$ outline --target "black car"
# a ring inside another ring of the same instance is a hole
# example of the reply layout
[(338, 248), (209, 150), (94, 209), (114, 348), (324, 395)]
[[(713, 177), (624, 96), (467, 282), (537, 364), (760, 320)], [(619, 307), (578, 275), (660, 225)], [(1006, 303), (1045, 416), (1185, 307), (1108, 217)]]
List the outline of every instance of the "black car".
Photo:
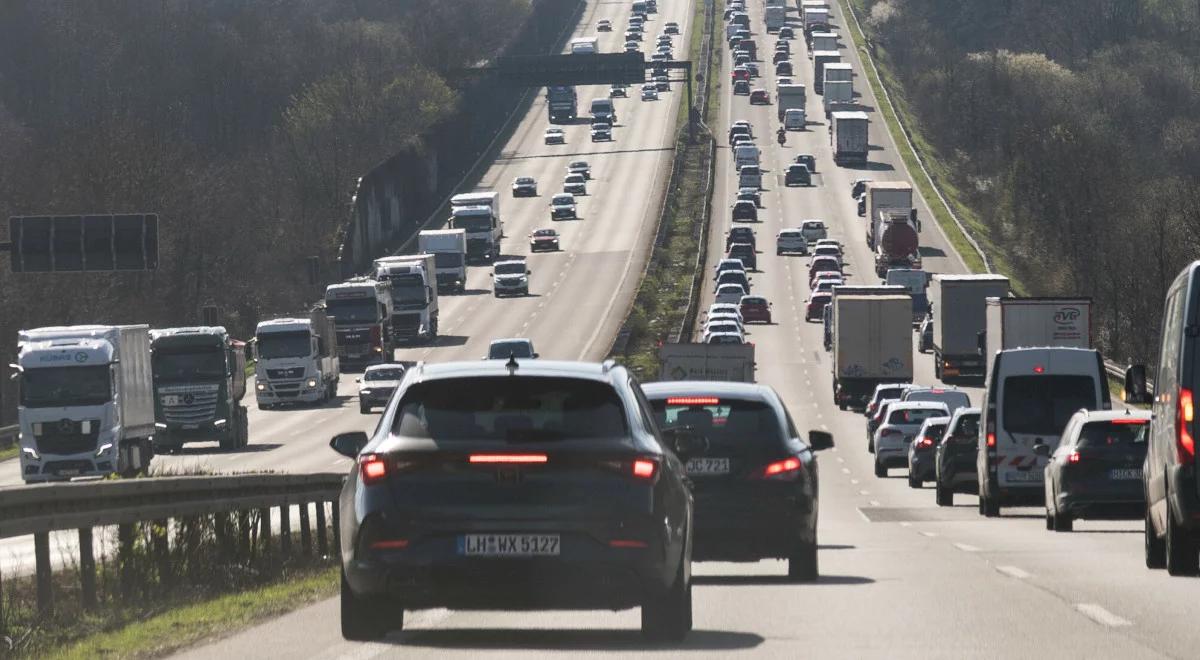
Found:
[(714, 290), (725, 284), (736, 284), (740, 285), (747, 295), (751, 292), (751, 281), (745, 271), (728, 270), (719, 274), (716, 279), (714, 286)]
[(788, 559), (788, 578), (794, 581), (814, 581), (818, 578), (817, 535), (818, 499), (818, 468), (815, 452), (833, 446), (831, 434), (811, 430), (805, 438), (796, 428), (778, 394), (769, 386), (744, 383), (701, 381), (679, 381), (647, 384), (644, 389), (659, 428), (683, 430), (686, 434), (703, 437), (705, 450), (687, 459), (686, 466), (695, 499), (693, 560), (752, 561), (768, 558)]
[(742, 200), (734, 203), (732, 210), (732, 221), (737, 222), (757, 222), (758, 217), (756, 203), (746, 200)]
[(936, 448), (950, 421), (951, 417), (932, 417), (925, 420), (920, 429), (909, 445), (908, 462), (908, 485), (912, 488), (921, 488), (925, 481), (932, 481), (934, 476), (934, 463), (936, 456)]
[(754, 245), (747, 243), (734, 243), (727, 251), (727, 258), (740, 259), (748, 270), (757, 270), (757, 262), (756, 251)]
[(750, 95), (750, 85), (748, 81), (744, 80), (736, 80), (733, 84), (732, 92), (736, 95)]
[(794, 163), (801, 164), (807, 167), (810, 173), (816, 173), (817, 170), (815, 157), (810, 154), (800, 154), (795, 157)]
[(1051, 454), (1049, 445), (1037, 445), (1034, 453), (1051, 457), (1045, 469), (1046, 528), (1062, 532), (1072, 531), (1074, 519), (1137, 519), (1142, 517), (1145, 507), (1142, 472), (1146, 456), (1150, 411), (1079, 411), (1066, 423), (1059, 446)]
[(782, 39), (790, 39), (794, 38), (794, 30), (790, 27), (785, 26), (780, 28), (778, 33), (778, 37)]
[(405, 609), (641, 609), (641, 632), (651, 639), (680, 640), (691, 628), (691, 559), (693, 544), (693, 505), (683, 460), (704, 453), (703, 440), (682, 430), (661, 431), (650, 421), (652, 413), (630, 372), (614, 364), (510, 359), (416, 365), (409, 370), (372, 436), (357, 431), (336, 436), (330, 444), (340, 454), (357, 459), (340, 496), (341, 628), (346, 640), (372, 640), (403, 627)]
[(865, 193), (866, 185), (872, 182), (868, 179), (857, 179), (852, 183), (851, 194), (851, 198), (857, 199)]
[(981, 415), (981, 408), (959, 408), (954, 413), (937, 447), (934, 466), (935, 498), (938, 506), (952, 506), (954, 493), (978, 493), (977, 453), (978, 449), (978, 434)]
[(752, 246), (756, 246), (756, 236), (753, 230), (749, 227), (741, 226), (743, 227), (732, 227), (726, 236), (726, 249), (728, 250), (733, 243), (748, 243)]
[(785, 172), (785, 186), (799, 185), (806, 186), (811, 185), (811, 175), (807, 167), (804, 165), (794, 163), (788, 166)]
[(775, 64), (775, 72), (776, 76), (789, 76), (793, 75), (793, 68), (791, 62), (786, 60), (779, 61)]

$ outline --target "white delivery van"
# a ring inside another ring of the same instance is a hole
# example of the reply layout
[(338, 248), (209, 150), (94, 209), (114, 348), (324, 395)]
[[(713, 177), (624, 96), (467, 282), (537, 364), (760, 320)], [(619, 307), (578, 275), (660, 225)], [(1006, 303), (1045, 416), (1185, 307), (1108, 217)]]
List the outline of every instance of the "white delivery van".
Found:
[(760, 189), (762, 180), (761, 171), (757, 165), (749, 165), (738, 168), (738, 182), (739, 188), (749, 188)]
[(784, 115), (783, 125), (786, 130), (805, 130), (806, 126), (806, 112), (804, 108), (793, 108), (786, 111)]
[(1080, 409), (1111, 410), (1111, 401), (1103, 358), (1097, 350), (1063, 347), (1005, 349), (995, 354), (986, 386), (980, 437), (977, 448), (977, 472), (979, 476), (980, 513), (990, 517), (999, 515), (1001, 506), (1044, 505), (1044, 471), (1047, 459), (1035, 452), (1036, 445), (1047, 445), (1051, 455), (1058, 445), (1065, 426), (1073, 414)]
[(744, 166), (751, 165), (756, 166), (760, 165), (760, 150), (756, 147), (752, 145), (741, 145), (734, 148), (735, 166), (739, 168)]

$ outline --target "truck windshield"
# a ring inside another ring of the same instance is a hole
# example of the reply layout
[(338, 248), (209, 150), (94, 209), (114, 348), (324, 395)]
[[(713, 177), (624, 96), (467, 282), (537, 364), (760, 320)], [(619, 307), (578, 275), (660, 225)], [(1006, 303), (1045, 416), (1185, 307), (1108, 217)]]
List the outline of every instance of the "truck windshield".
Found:
[[(391, 293), (394, 303), (404, 305), (414, 304), (423, 305), (426, 301), (425, 282), (420, 274), (396, 274), (389, 278), (392, 284)], [(439, 260), (440, 255), (435, 255), (435, 266), (440, 265)], [(451, 256), (461, 259), (461, 255), (453, 254)]]
[(34, 368), (25, 370), (21, 375), (20, 399), (22, 405), (28, 408), (38, 408), (64, 406), (100, 405), (111, 400), (111, 382), (109, 364), (95, 366)]
[(452, 226), (456, 229), (463, 229), (471, 233), (491, 231), (492, 225), (490, 216), (457, 216), (452, 219)]
[(270, 359), (296, 357), (306, 357), (311, 354), (310, 335), (307, 331), (297, 331), (295, 332), (287, 332), (259, 334), (256, 338), (258, 356), (262, 359)]
[(156, 349), (153, 354), (152, 364), (154, 379), (161, 381), (189, 381), (199, 379), (222, 379), (226, 374), (225, 354), (223, 350), (211, 348), (189, 351), (176, 351), (164, 352)]
[(334, 317), (335, 323), (342, 324), (351, 323), (374, 322), (378, 320), (378, 311), (375, 298), (368, 299), (344, 300), (331, 300), (326, 302), (326, 311), (329, 316)]
[(463, 254), (454, 252), (434, 252), (435, 262), (436, 268), (459, 268), (463, 263)]

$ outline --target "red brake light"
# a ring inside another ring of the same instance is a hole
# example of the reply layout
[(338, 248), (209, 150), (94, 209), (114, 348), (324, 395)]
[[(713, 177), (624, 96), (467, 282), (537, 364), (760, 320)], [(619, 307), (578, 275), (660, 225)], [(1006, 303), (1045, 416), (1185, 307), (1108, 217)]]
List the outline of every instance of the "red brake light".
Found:
[(921, 438), (921, 439), (917, 444), (918, 447), (927, 448), (934, 446), (934, 441), (930, 436), (926, 436)]
[(1143, 425), (1148, 424), (1148, 420), (1136, 418), (1119, 418), (1111, 420), (1111, 424), (1130, 425)]
[(644, 541), (629, 539), (614, 539), (609, 541), (609, 545), (613, 548), (634, 549), (640, 549), (647, 548), (648, 544)]
[(995, 448), (996, 444), (996, 438), (994, 432), (988, 432), (986, 442), (988, 448)]
[(1194, 403), (1192, 391), (1186, 388), (1180, 388), (1177, 405), (1177, 452), (1180, 463), (1187, 465), (1193, 464), (1195, 459), (1195, 441), (1191, 431), (1191, 426), (1194, 419)]
[(883, 429), (880, 433), (881, 437), (886, 436), (896, 435), (900, 435), (901, 433), (900, 431), (893, 429)]
[(1043, 365), (1035, 365), (1033, 368), (1033, 372), (1037, 374), (1041, 374), (1044, 373), (1045, 369)]
[(765, 466), (761, 474), (761, 478), (770, 479), (791, 479), (796, 477), (802, 468), (802, 463), (797, 457), (789, 457), (782, 460), (773, 462)]
[(692, 397), (668, 397), (667, 401), (667, 405), (674, 406), (712, 406), (719, 405), (720, 400), (716, 397), (691, 396)]
[(409, 543), (408, 539), (393, 539), (387, 540), (375, 541), (370, 544), (371, 549), (393, 550), (394, 549), (404, 549), (408, 547)]
[(377, 454), (366, 454), (359, 457), (360, 475), (363, 483), (367, 485), (371, 485), (383, 480), (387, 477), (387, 465), (385, 459), (381, 456)]
[(647, 459), (636, 459), (632, 465), (632, 472), (635, 477), (646, 479), (650, 479), (654, 477), (657, 471), (657, 462)]
[(473, 464), (543, 464), (548, 462), (548, 458), (546, 454), (471, 454), (468, 461)]
[(1066, 459), (1068, 463), (1080, 463), (1081, 457), (1078, 451), (1076, 451), (1068, 455)]

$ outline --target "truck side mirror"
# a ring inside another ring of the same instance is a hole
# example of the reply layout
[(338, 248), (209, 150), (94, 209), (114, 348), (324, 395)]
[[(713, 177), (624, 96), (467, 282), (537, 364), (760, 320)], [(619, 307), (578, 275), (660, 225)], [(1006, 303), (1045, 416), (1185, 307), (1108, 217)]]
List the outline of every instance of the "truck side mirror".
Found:
[(1136, 364), (1128, 367), (1125, 372), (1122, 398), (1124, 402), (1138, 404), (1151, 404), (1154, 400), (1148, 388), (1145, 365)]
[(982, 356), (986, 354), (986, 330), (977, 332), (977, 347), (978, 353)]

